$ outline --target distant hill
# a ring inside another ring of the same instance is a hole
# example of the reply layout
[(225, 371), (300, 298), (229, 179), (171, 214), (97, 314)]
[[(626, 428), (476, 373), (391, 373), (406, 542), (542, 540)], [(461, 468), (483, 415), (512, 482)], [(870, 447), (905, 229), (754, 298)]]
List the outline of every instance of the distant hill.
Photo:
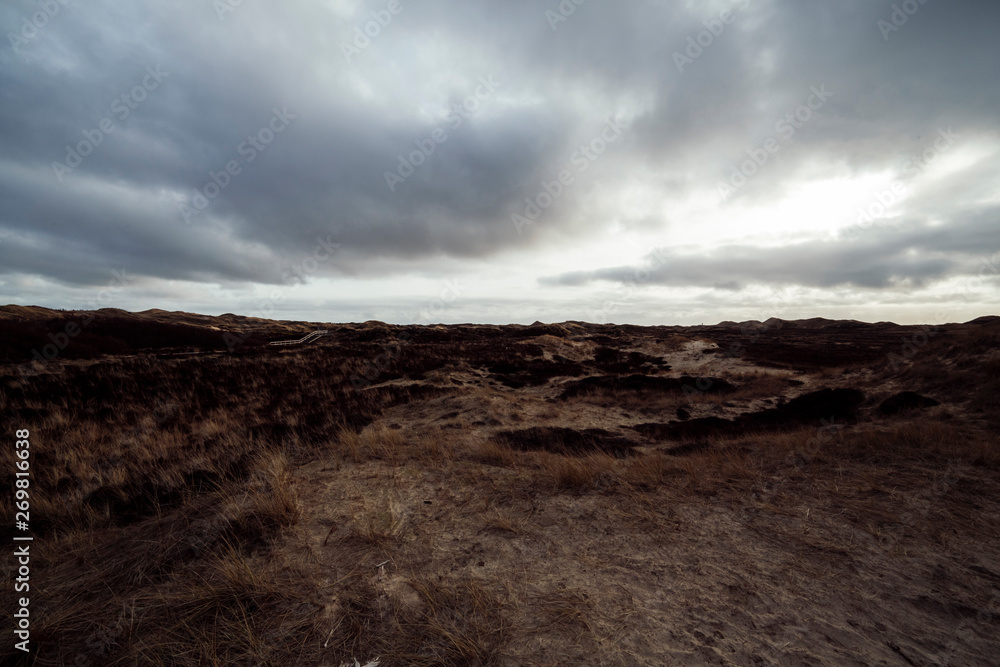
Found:
[[(799, 356), (815, 356), (811, 346), (817, 336), (830, 342), (826, 354), (832, 364), (842, 356), (870, 355), (874, 358), (881, 354), (887, 336), (903, 335), (923, 327), (905, 327), (890, 322), (866, 323), (853, 320), (832, 320), (818, 317), (801, 320), (770, 318), (766, 321), (722, 322), (716, 325), (644, 327), (624, 324), (595, 324), (577, 321), (546, 323), (537, 321), (529, 325), (473, 325), (397, 326), (375, 321), (343, 324), (273, 320), (230, 313), (214, 316), (188, 312), (151, 309), (135, 313), (111, 307), (92, 311), (62, 310), (13, 304), (0, 307), (0, 363), (20, 363), (37, 359), (85, 359), (147, 351), (167, 353), (204, 352), (246, 352), (263, 349), (269, 341), (297, 338), (316, 329), (334, 329), (350, 339), (369, 340), (394, 337), (407, 328), (419, 339), (445, 339), (457, 332), (476, 332), (476, 336), (508, 334), (518, 339), (545, 336), (564, 338), (585, 335), (635, 336), (650, 331), (704, 336), (715, 340), (721, 348), (740, 350), (739, 354), (774, 363), (796, 360)], [(956, 327), (997, 325), (1000, 317), (986, 316)]]
[(268, 320), (230, 315), (218, 317), (155, 309), (137, 313), (108, 308), (91, 311), (56, 310), (34, 306), (0, 305), (0, 363), (19, 363), (33, 360), (94, 358), (109, 354), (129, 354), (139, 351), (230, 351), (235, 348), (248, 349), (261, 346), (269, 340), (299, 335), (314, 328), (307, 325), (294, 326)]

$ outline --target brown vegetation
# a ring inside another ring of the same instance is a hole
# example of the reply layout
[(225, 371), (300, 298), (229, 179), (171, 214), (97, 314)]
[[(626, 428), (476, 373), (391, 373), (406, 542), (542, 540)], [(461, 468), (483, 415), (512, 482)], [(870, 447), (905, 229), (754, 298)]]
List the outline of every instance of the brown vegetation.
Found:
[[(769, 367), (687, 345), (730, 342), (734, 328), (602, 327), (577, 323), (523, 327), (391, 327), (377, 323), (340, 326), (310, 347), (270, 350), (249, 341), (233, 356), (206, 346), (187, 356), (166, 348), (129, 357), (109, 355), (83, 364), (66, 354), (51, 362), (0, 366), (0, 416), (7, 425), (32, 431), (32, 655), (4, 646), (0, 658), (12, 664), (191, 665), (267, 664), (336, 665), (379, 658), (386, 665), (645, 664), (990, 664), (999, 649), (1000, 585), (1000, 443), (997, 438), (997, 324), (949, 326), (894, 367), (899, 326), (785, 326), (757, 339)], [(858, 339), (858, 357), (838, 351), (835, 370), (813, 363), (832, 342)], [(261, 331), (293, 333), (297, 325), (255, 322)], [(7, 516), (14, 514), (9, 476), (0, 495)], [(773, 351), (795, 349), (778, 372)], [(147, 316), (152, 326), (170, 318), (157, 311)], [(184, 326), (209, 326), (191, 315)]]

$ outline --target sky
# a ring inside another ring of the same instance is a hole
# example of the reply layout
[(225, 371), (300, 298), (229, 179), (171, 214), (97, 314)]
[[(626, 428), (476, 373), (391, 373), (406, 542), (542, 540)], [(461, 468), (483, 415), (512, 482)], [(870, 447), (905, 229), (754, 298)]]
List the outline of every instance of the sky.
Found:
[(160, 309), (326, 322), (455, 323), (608, 322), (650, 325), (817, 317), (938, 324), (1000, 313), (1000, 8), (996, 0), (635, 0), (527, 0), (440, 2), (429, 0), (181, 0), (170, 2), (7, 0), (0, 7), (0, 92), (0, 303), (66, 308)]

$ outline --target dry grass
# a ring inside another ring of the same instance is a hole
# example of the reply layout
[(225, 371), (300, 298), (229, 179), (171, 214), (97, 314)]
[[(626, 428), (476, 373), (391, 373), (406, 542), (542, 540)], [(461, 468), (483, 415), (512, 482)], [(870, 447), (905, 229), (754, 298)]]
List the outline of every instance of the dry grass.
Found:
[(756, 455), (743, 445), (731, 443), (722, 443), (703, 451), (696, 452), (683, 458), (678, 462), (678, 466), (685, 474), (677, 487), (688, 492), (699, 494), (712, 495), (728, 490), (733, 491), (741, 490), (757, 482), (763, 473), (761, 462), (762, 457)]
[(521, 460), (518, 452), (503, 444), (499, 443), (491, 438), (481, 438), (470, 445), (466, 457), (470, 460), (493, 466), (509, 467), (516, 464)]
[[(278, 566), (272, 547), (300, 519), (302, 510), (289, 474), (296, 464), (323, 453), (317, 433), (368, 419), (393, 396), (344, 392), (323, 378), (343, 376), (343, 362), (329, 359), (308, 365), (300, 356), (270, 358), (256, 367), (238, 359), (154, 363), (146, 358), (100, 362), (82, 371), (71, 365), (49, 365), (42, 376), (1, 377), (0, 408), (9, 420), (31, 427), (32, 461), (31, 527), (35, 537), (32, 584), (46, 592), (34, 598), (32, 637), (39, 664), (74, 664), (78, 657), (93, 664), (272, 664), (296, 653), (296, 644), (311, 634), (316, 608), (290, 612), (315, 586), (293, 568)], [(375, 431), (361, 439), (365, 455), (392, 460), (400, 447), (398, 436)], [(12, 512), (11, 493), (0, 493), (0, 509)], [(12, 449), (3, 449), (0, 462), (13, 468)], [(309, 411), (305, 405), (339, 406)], [(156, 401), (136, 399), (152, 394)]]
[(141, 624), (133, 629), (135, 639), (121, 659), (151, 665), (172, 665), (180, 661), (193, 664), (217, 665), (242, 664), (272, 664), (285, 656), (288, 644), (304, 642), (316, 633), (309, 615), (296, 612), (289, 585), (295, 586), (295, 580), (276, 571), (270, 563), (248, 558), (231, 547), (189, 573), (190, 579), (181, 585), (137, 597), (135, 603), (145, 608), (168, 610), (172, 623)]
[(427, 466), (440, 466), (454, 460), (456, 456), (454, 444), (441, 429), (434, 430), (428, 429), (421, 433), (378, 425), (371, 425), (359, 431), (344, 428), (338, 433), (333, 443), (331, 453), (343, 460), (358, 463), (369, 461), (382, 461), (393, 467), (408, 465)]
[(760, 439), (757, 449), (777, 456), (832, 465), (849, 462), (882, 468), (894, 465), (940, 465), (948, 462), (996, 467), (998, 445), (996, 436), (973, 429), (966, 425), (950, 422), (924, 420), (911, 423), (893, 423), (885, 425), (866, 424), (828, 432), (809, 430)]
[(762, 399), (779, 399), (790, 394), (794, 389), (794, 385), (789, 383), (789, 374), (785, 372), (774, 372), (757, 371), (728, 374), (724, 379), (734, 385), (733, 390), (724, 392), (698, 391), (695, 385), (690, 390), (673, 392), (648, 389), (620, 389), (594, 388), (572, 399), (583, 404), (607, 408), (615, 408), (646, 416), (656, 416), (669, 415), (672, 419), (678, 408), (690, 409), (696, 407), (703, 411), (717, 413), (724, 408), (742, 405)]
[(515, 535), (523, 535), (526, 518), (518, 513), (507, 508), (497, 507), (492, 507), (485, 511), (485, 518), (484, 529), (502, 534)]
[(778, 372), (753, 371), (728, 374), (725, 378), (736, 385), (736, 389), (728, 395), (729, 400), (750, 400), (758, 398), (770, 398), (784, 395), (788, 393), (790, 386), (788, 373)]
[(229, 512), (235, 517), (234, 524), (242, 535), (273, 537), (282, 526), (296, 524), (300, 516), (300, 509), (290, 482), (289, 468), (287, 456), (280, 452), (264, 452), (255, 463), (255, 472), (239, 490), (239, 495), (234, 495), (231, 490), (225, 500)]
[(407, 530), (410, 522), (409, 514), (406, 510), (398, 501), (382, 498), (355, 516), (354, 523), (354, 532), (366, 543), (384, 551), (403, 536)]
[(531, 631), (552, 631), (554, 626), (568, 626), (586, 632), (592, 631), (588, 618), (592, 615), (593, 606), (588, 594), (581, 590), (560, 590), (556, 589), (537, 594), (532, 600), (534, 608), (537, 612), (536, 625)]
[[(416, 343), (374, 372), (360, 344), (247, 357), (179, 361), (107, 359), (83, 369), (51, 363), (40, 376), (1, 377), (0, 412), (6, 422), (32, 428), (33, 591), (32, 639), (37, 652), (21, 664), (193, 665), (278, 664), (325, 665), (382, 657), (382, 665), (479, 665), (586, 661), (610, 664), (664, 663), (649, 623), (671, 604), (706, 610), (713, 600), (742, 610), (767, 601), (756, 589), (738, 598), (739, 580), (699, 596), (683, 588), (689, 580), (712, 587), (716, 579), (697, 579), (704, 557), (718, 558), (710, 573), (746, 564), (727, 559), (731, 530), (749, 531), (745, 560), (769, 544), (799, 572), (826, 583), (853, 574), (871, 560), (882, 575), (919, 554), (958, 554), (972, 542), (985, 556), (968, 566), (994, 572), (988, 552), (996, 537), (979, 507), (994, 508), (1000, 449), (990, 412), (996, 405), (996, 361), (969, 367), (957, 398), (945, 409), (893, 418), (867, 418), (836, 432), (807, 428), (790, 432), (674, 443), (701, 446), (669, 452), (647, 445), (620, 459), (602, 452), (517, 451), (492, 439), (496, 432), (536, 418), (560, 419), (559, 404), (545, 402), (545, 386), (516, 391), (475, 388), (494, 408), (484, 426), (445, 429), (421, 401), (444, 390), (382, 385), (348, 388), (352, 375), (401, 376), (440, 368), (440, 349)], [(738, 386), (730, 395), (692, 397), (708, 410), (717, 401), (749, 401), (795, 391), (780, 375), (750, 373), (726, 379)], [(584, 398), (606, 408), (676, 408), (678, 399), (633, 393)], [(929, 359), (891, 375), (894, 381), (936, 382)], [(579, 427), (619, 428), (616, 416), (588, 407), (572, 413), (596, 419)], [(478, 360), (459, 360), (466, 370), (493, 362), (489, 344), (471, 348)], [(675, 642), (689, 629), (676, 623), (660, 642)], [(645, 598), (666, 580), (676, 587), (659, 599)], [(933, 349), (964, 364), (962, 347)], [(12, 516), (9, 488), (0, 489), (0, 509)], [(0, 650), (0, 662), (18, 660), (9, 645)], [(13, 468), (12, 450), (4, 448), (0, 464)], [(517, 355), (505, 348), (496, 354), (515, 364)], [(328, 477), (304, 476), (313, 464)], [(993, 343), (976, 339), (986, 355)]]
[(611, 455), (601, 452), (595, 452), (582, 456), (570, 456), (545, 452), (535, 452), (536, 465), (541, 468), (542, 478), (546, 485), (557, 490), (579, 493), (608, 486), (612, 482), (617, 460)]
[(343, 429), (337, 437), (338, 449), (343, 455), (356, 462), (362, 462), (370, 460), (383, 460), (393, 465), (398, 465), (402, 458), (405, 441), (400, 431), (382, 427), (376, 427), (370, 426), (359, 432)]
[[(36, 581), (47, 593), (43, 600), (63, 601), (36, 618), (33, 636), (46, 643), (60, 664), (72, 664), (78, 654), (97, 664), (177, 664), (178, 658), (193, 664), (232, 664), (239, 661), (268, 662), (276, 650), (261, 639), (283, 622), (281, 608), (289, 603), (289, 576), (273, 569), (269, 559), (269, 545), (282, 529), (298, 521), (299, 507), (287, 479), (287, 460), (283, 454), (271, 452), (256, 458), (245, 484), (205, 494), (122, 527), (107, 525), (107, 516), (101, 516), (102, 530), (95, 532), (84, 527), (60, 530), (38, 543)], [(93, 627), (94, 619), (118, 618), (113, 626)], [(305, 632), (308, 625), (304, 620), (298, 631)], [(178, 646), (186, 647), (179, 657)]]
[(654, 490), (666, 483), (672, 483), (682, 472), (682, 468), (675, 459), (667, 456), (660, 452), (647, 453), (617, 461), (617, 477), (620, 482), (632, 488), (642, 491)]
[(385, 587), (357, 581), (344, 595), (341, 614), (324, 643), (327, 654), (371, 659), (378, 656), (385, 665), (454, 666), (494, 664), (501, 648), (509, 639), (514, 629), (505, 599), (491, 587), (472, 577), (459, 577), (442, 580), (413, 575), (394, 583), (392, 595), (387, 595)]

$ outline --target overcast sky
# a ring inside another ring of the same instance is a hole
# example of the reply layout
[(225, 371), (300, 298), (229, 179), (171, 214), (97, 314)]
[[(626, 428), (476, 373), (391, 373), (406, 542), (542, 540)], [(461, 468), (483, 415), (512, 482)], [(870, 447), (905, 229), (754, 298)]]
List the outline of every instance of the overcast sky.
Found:
[(0, 302), (63, 308), (155, 308), (321, 321), (476, 322), (588, 321), (675, 324), (816, 316), (933, 324), (1000, 312), (1000, 5), (996, 0), (688, 0), (684, 1), (528, 0), (437, 2), (430, 0), (199, 0), (164, 2), (6, 0), (0, 7), (5, 42), (0, 50)]

